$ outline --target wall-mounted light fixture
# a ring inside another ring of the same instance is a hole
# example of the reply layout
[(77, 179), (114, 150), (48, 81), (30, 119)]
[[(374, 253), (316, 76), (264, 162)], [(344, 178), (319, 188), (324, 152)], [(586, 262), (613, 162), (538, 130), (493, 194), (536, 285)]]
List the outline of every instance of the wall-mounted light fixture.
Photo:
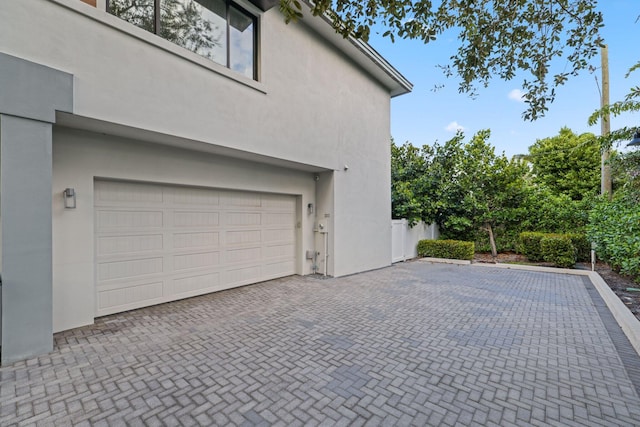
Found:
[(76, 207), (76, 194), (74, 188), (66, 188), (63, 192), (64, 203), (64, 207), (67, 209), (75, 209)]
[(313, 203), (309, 203), (307, 206), (307, 211), (309, 215), (313, 214), (314, 212), (314, 207)]

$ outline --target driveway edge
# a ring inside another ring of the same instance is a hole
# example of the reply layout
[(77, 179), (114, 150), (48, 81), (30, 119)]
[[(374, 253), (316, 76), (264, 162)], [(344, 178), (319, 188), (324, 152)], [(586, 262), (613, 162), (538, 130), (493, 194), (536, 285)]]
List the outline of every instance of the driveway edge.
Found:
[(635, 351), (640, 355), (640, 322), (629, 310), (598, 273), (593, 271), (533, 266), (526, 265), (504, 264), (474, 263), (473, 266), (479, 266), (510, 269), (545, 272), (560, 274), (566, 274), (583, 276), (587, 276), (600, 295), (603, 300), (632, 345)]
[(425, 262), (438, 263), (452, 264), (465, 265), (471, 265), (473, 261), (466, 260), (452, 259), (440, 258), (426, 257), (422, 257), (418, 259)]

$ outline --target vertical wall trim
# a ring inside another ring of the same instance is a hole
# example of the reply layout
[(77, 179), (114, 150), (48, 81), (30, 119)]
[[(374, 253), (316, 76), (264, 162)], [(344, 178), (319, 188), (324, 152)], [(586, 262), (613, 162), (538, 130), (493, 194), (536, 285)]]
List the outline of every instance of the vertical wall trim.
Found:
[(0, 364), (9, 363), (51, 351), (53, 346), (52, 233), (52, 134), (56, 111), (73, 112), (73, 75), (61, 71), (0, 52), (0, 143), (0, 213), (2, 282), (0, 302)]
[(13, 116), (0, 115), (0, 182), (2, 230), (2, 280), (2, 364), (23, 359), (31, 355), (49, 352), (52, 348), (52, 223), (51, 219), (52, 207), (51, 183), (52, 177), (52, 124)]

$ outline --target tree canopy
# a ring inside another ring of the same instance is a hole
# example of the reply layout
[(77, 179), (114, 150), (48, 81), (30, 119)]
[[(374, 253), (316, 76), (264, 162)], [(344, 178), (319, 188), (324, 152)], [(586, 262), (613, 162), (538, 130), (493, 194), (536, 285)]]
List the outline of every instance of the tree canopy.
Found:
[(589, 133), (584, 133), (578, 136), (566, 127), (561, 129), (558, 135), (537, 140), (535, 144), (529, 147), (529, 154), (527, 158), (532, 164), (536, 182), (545, 185), (556, 195), (565, 194), (574, 200), (580, 200), (586, 196), (596, 194), (600, 187), (600, 147), (596, 135)]
[(469, 142), (464, 143), (464, 136), (461, 132), (443, 144), (436, 143), (432, 146), (423, 146), (420, 150), (409, 143), (399, 146), (392, 145), (392, 210), (394, 216), (408, 218), (412, 223), (421, 220), (428, 223), (436, 222), (442, 235), (448, 238), (474, 240), (479, 233), (488, 236), (495, 252), (494, 238), (495, 230), (522, 221), (522, 206), (527, 196), (525, 182), (527, 168), (523, 163), (513, 160), (509, 161), (504, 154), (496, 155), (494, 147), (489, 143), (490, 131), (484, 130), (474, 135)]
[[(446, 75), (456, 75), (460, 78), (459, 89), (460, 93), (474, 93), (478, 86), (487, 86), (494, 76), (506, 81), (521, 76), (519, 72), (526, 74), (521, 84), (528, 107), (522, 116), (531, 121), (542, 116), (555, 97), (555, 88), (565, 83), (568, 78), (587, 68), (589, 59), (597, 55), (602, 41), (598, 31), (603, 25), (602, 14), (596, 10), (598, 0), (366, 0), (318, 0), (309, 3), (313, 15), (329, 16), (336, 31), (345, 37), (351, 36), (365, 40), (379, 27), (384, 28), (383, 36), (391, 38), (416, 39), (429, 44), (446, 31), (455, 31), (460, 44), (457, 51), (443, 67)], [(280, 8), (288, 22), (302, 17), (302, 6), (299, 0), (280, 0)]]
[[(462, 132), (448, 141), (418, 148), (407, 142), (402, 145), (392, 144), (391, 174), (393, 218), (407, 218), (411, 224), (421, 221), (437, 224), (442, 237), (474, 241), (478, 250), (516, 250), (517, 234), (523, 231), (560, 232), (574, 232), (584, 229), (595, 191), (583, 190), (582, 185), (591, 186), (589, 166), (595, 161), (596, 178), (599, 170), (599, 152), (595, 136), (588, 134), (577, 136), (568, 129), (563, 129), (558, 137), (543, 139), (538, 153), (535, 149), (527, 156), (532, 158), (534, 152), (538, 154), (539, 173), (544, 179), (540, 179), (533, 174), (529, 163), (520, 158), (507, 159), (504, 153), (498, 155), (490, 142), (490, 131), (484, 130), (473, 135), (467, 143)], [(556, 162), (566, 167), (561, 172), (550, 169)], [(557, 173), (561, 176), (557, 182), (545, 182)], [(558, 153), (570, 157), (560, 159)], [(587, 179), (587, 183), (571, 181)], [(576, 192), (576, 198), (571, 197), (572, 191)]]

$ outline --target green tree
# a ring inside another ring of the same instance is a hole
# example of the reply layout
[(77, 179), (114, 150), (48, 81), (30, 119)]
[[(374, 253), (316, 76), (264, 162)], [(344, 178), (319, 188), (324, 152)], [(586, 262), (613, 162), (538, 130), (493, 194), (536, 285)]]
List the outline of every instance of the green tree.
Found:
[[(603, 24), (602, 14), (596, 10), (598, 0), (441, 0), (437, 2), (430, 0), (357, 1), (353, 0), (318, 0), (311, 3), (311, 14), (330, 17), (336, 31), (345, 37), (352, 36), (367, 40), (372, 30), (383, 26), (383, 35), (392, 38), (417, 39), (429, 44), (445, 32), (455, 32), (460, 44), (457, 51), (443, 68), (448, 75), (456, 75), (460, 78), (459, 91), (472, 94), (477, 86), (486, 86), (494, 76), (507, 81), (525, 74), (522, 84), (528, 105), (524, 118), (533, 120), (543, 115), (555, 96), (555, 88), (589, 66), (588, 60), (598, 54), (602, 40), (598, 33)], [(288, 22), (302, 17), (302, 6), (300, 0), (280, 0), (280, 8)]]
[(636, 149), (629, 152), (612, 156), (611, 161), (613, 174), (618, 184), (618, 188), (614, 193), (613, 198), (601, 197), (589, 215), (589, 223), (587, 227), (587, 234), (590, 240), (596, 244), (596, 251), (599, 257), (609, 263), (613, 269), (632, 277), (640, 283), (640, 150)]
[(613, 176), (621, 193), (632, 203), (640, 204), (640, 150), (636, 149), (625, 153), (614, 153), (610, 161), (612, 168)]
[(519, 222), (523, 213), (520, 207), (526, 196), (525, 190), (526, 186), (525, 177), (527, 170), (523, 164), (515, 160), (508, 160), (504, 154), (496, 155), (494, 147), (489, 143), (490, 130), (483, 130), (474, 135), (469, 142), (461, 146), (457, 163), (451, 171), (455, 174), (451, 179), (448, 193), (441, 194), (448, 208), (442, 212), (448, 217), (442, 222), (443, 234), (452, 233), (452, 237), (469, 239), (480, 232), (488, 237), (492, 254), (497, 255), (495, 233), (499, 227), (503, 232)]
[(529, 154), (527, 158), (531, 163), (535, 181), (547, 187), (553, 194), (558, 195), (564, 194), (573, 200), (580, 200), (585, 197), (596, 193), (600, 186), (600, 146), (596, 136), (590, 133), (584, 133), (578, 136), (566, 127), (561, 129), (557, 136), (537, 140), (535, 144), (529, 147)]
[(522, 217), (522, 221), (519, 225), (520, 231), (533, 231), (551, 233), (578, 233), (583, 232), (588, 222), (588, 214), (593, 205), (595, 196), (586, 197), (580, 200), (572, 200), (566, 193), (556, 194), (544, 186), (532, 185), (527, 188), (527, 196), (521, 207), (525, 213)]
[(587, 236), (591, 241), (596, 243), (596, 250), (598, 257), (609, 263), (612, 268), (626, 275), (633, 277), (636, 281), (640, 281), (640, 209), (638, 209), (638, 200), (631, 196), (626, 188), (616, 193), (612, 200), (602, 197), (589, 215), (589, 224), (587, 228)]
[(413, 221), (421, 220), (430, 223), (435, 221), (444, 237), (465, 240), (475, 240), (480, 233), (488, 237), (493, 254), (497, 251), (495, 235), (498, 229), (502, 232), (512, 228), (522, 220), (524, 213), (521, 207), (527, 197), (525, 177), (528, 168), (522, 163), (514, 160), (509, 161), (504, 154), (496, 156), (494, 147), (489, 143), (490, 132), (486, 130), (475, 134), (468, 143), (464, 143), (464, 136), (461, 132), (443, 144), (436, 144), (418, 149), (409, 143), (392, 148), (392, 209), (395, 217), (406, 217)]
[[(590, 240), (595, 243), (598, 256), (608, 262), (612, 267), (640, 282), (640, 211), (638, 207), (640, 203), (640, 150), (637, 148), (627, 153), (614, 153), (610, 160), (613, 176), (618, 185), (612, 199), (600, 198), (590, 213), (587, 234)], [(600, 119), (609, 115), (617, 116), (623, 113), (640, 111), (640, 85), (632, 86), (623, 100), (607, 105), (593, 113), (589, 118), (588, 123), (592, 126)], [(598, 137), (603, 150), (611, 149), (614, 144), (631, 139), (634, 129), (624, 127), (613, 131), (609, 135)], [(637, 72), (640, 68), (640, 61), (628, 70), (625, 77), (638, 76)]]
[(394, 218), (402, 218), (407, 219), (412, 226), (417, 222), (424, 219), (424, 207), (423, 198), (429, 196), (422, 191), (421, 183), (427, 172), (427, 166), (425, 158), (419, 148), (415, 147), (408, 142), (400, 146), (396, 146), (392, 138), (391, 145), (391, 158), (392, 214)]

